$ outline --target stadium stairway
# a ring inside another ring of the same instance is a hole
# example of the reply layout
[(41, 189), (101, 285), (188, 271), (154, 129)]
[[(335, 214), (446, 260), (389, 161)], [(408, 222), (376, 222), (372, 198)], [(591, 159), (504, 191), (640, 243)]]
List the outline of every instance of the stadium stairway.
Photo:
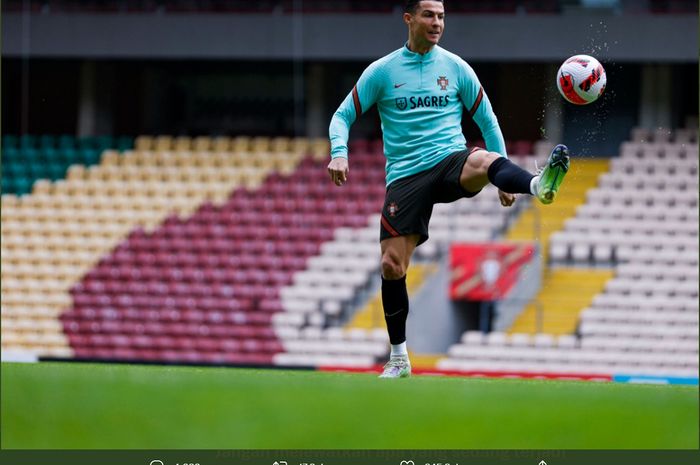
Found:
[[(381, 296), (381, 289), (379, 289), (366, 305), (357, 311), (350, 321), (345, 327), (350, 330), (359, 328), (359, 329), (380, 331), (386, 333), (386, 324), (383, 312)], [(410, 298), (420, 291), (427, 279), (437, 271), (437, 265), (434, 263), (414, 263), (409, 268), (407, 272), (407, 288)], [(417, 368), (434, 369), (437, 362), (444, 355), (422, 354), (418, 354), (408, 350), (413, 368)]]
[(607, 283), (614, 275), (613, 270), (603, 270), (572, 268), (556, 268), (549, 271), (538, 294), (531, 303), (527, 305), (508, 331), (510, 333), (525, 333), (532, 334), (543, 333), (555, 335), (561, 335), (574, 333), (578, 324), (580, 312), (589, 306), (595, 296), (604, 290)]
[(595, 187), (601, 174), (607, 172), (609, 167), (609, 161), (600, 159), (580, 159), (573, 156), (571, 163), (571, 168), (557, 198), (553, 204), (545, 205), (532, 200), (532, 207), (524, 211), (520, 217), (511, 227), (506, 235), (506, 239), (512, 241), (539, 241), (544, 262), (547, 263), (550, 235), (562, 229), (566, 220), (574, 216), (578, 207), (586, 202), (586, 192), (590, 189)]
[[(375, 294), (364, 307), (357, 311), (350, 321), (345, 328), (378, 329), (386, 330), (386, 325), (384, 317), (381, 296), (381, 289)], [(407, 272), (407, 289), (410, 297), (420, 290), (423, 284), (437, 269), (436, 264), (427, 264), (417, 263), (410, 266)]]
[[(595, 294), (601, 291), (612, 274), (606, 271), (558, 269), (545, 272), (540, 292), (515, 321), (509, 332), (542, 332), (556, 334), (565, 334), (575, 331), (578, 315), (590, 302)], [(608, 171), (610, 161), (599, 159), (579, 159), (574, 157), (566, 180), (555, 202), (550, 205), (544, 205), (532, 200), (532, 207), (524, 211), (521, 216), (511, 227), (505, 236), (508, 241), (539, 241), (544, 262), (548, 263), (549, 240), (552, 235), (563, 228), (567, 220), (575, 215), (578, 208), (586, 202), (586, 193), (597, 185), (600, 175)], [(542, 327), (538, 327), (538, 309), (541, 309), (543, 318)], [(571, 292), (575, 287), (576, 293)]]

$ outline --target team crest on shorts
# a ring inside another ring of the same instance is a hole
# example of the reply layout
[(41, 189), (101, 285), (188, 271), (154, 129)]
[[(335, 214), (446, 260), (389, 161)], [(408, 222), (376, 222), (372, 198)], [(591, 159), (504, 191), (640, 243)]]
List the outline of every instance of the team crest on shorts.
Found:
[(398, 109), (403, 111), (407, 106), (407, 101), (406, 97), (402, 97), (400, 98), (396, 98), (395, 102)]
[(440, 87), (442, 91), (447, 90), (447, 88), (449, 84), (449, 80), (444, 76), (440, 76), (437, 80), (437, 83)]
[(387, 206), (387, 210), (390, 217), (395, 217), (397, 212), (399, 211), (399, 208), (396, 202), (392, 202)]

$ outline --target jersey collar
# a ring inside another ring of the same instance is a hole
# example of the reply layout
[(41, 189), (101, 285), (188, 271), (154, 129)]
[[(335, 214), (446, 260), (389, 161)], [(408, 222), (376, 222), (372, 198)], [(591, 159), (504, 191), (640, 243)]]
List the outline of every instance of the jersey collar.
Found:
[(422, 55), (418, 53), (411, 51), (408, 47), (408, 42), (406, 42), (402, 50), (402, 55), (409, 60), (415, 62), (429, 62), (434, 60), (437, 54), (437, 50), (440, 46), (434, 45), (427, 53)]

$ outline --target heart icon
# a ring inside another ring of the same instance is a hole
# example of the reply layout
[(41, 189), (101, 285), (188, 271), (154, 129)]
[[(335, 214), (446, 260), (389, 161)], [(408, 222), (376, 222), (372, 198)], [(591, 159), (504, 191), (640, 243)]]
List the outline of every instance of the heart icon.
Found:
[(409, 461), (403, 460), (400, 463), (400, 465), (415, 465), (414, 461), (412, 460), (407, 460)]

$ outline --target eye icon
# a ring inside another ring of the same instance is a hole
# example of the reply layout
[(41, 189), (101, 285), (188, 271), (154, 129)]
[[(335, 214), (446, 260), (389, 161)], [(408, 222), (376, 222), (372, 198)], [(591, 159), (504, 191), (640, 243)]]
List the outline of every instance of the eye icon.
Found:
[(152, 460), (149, 465), (164, 465), (164, 463), (160, 460)]

